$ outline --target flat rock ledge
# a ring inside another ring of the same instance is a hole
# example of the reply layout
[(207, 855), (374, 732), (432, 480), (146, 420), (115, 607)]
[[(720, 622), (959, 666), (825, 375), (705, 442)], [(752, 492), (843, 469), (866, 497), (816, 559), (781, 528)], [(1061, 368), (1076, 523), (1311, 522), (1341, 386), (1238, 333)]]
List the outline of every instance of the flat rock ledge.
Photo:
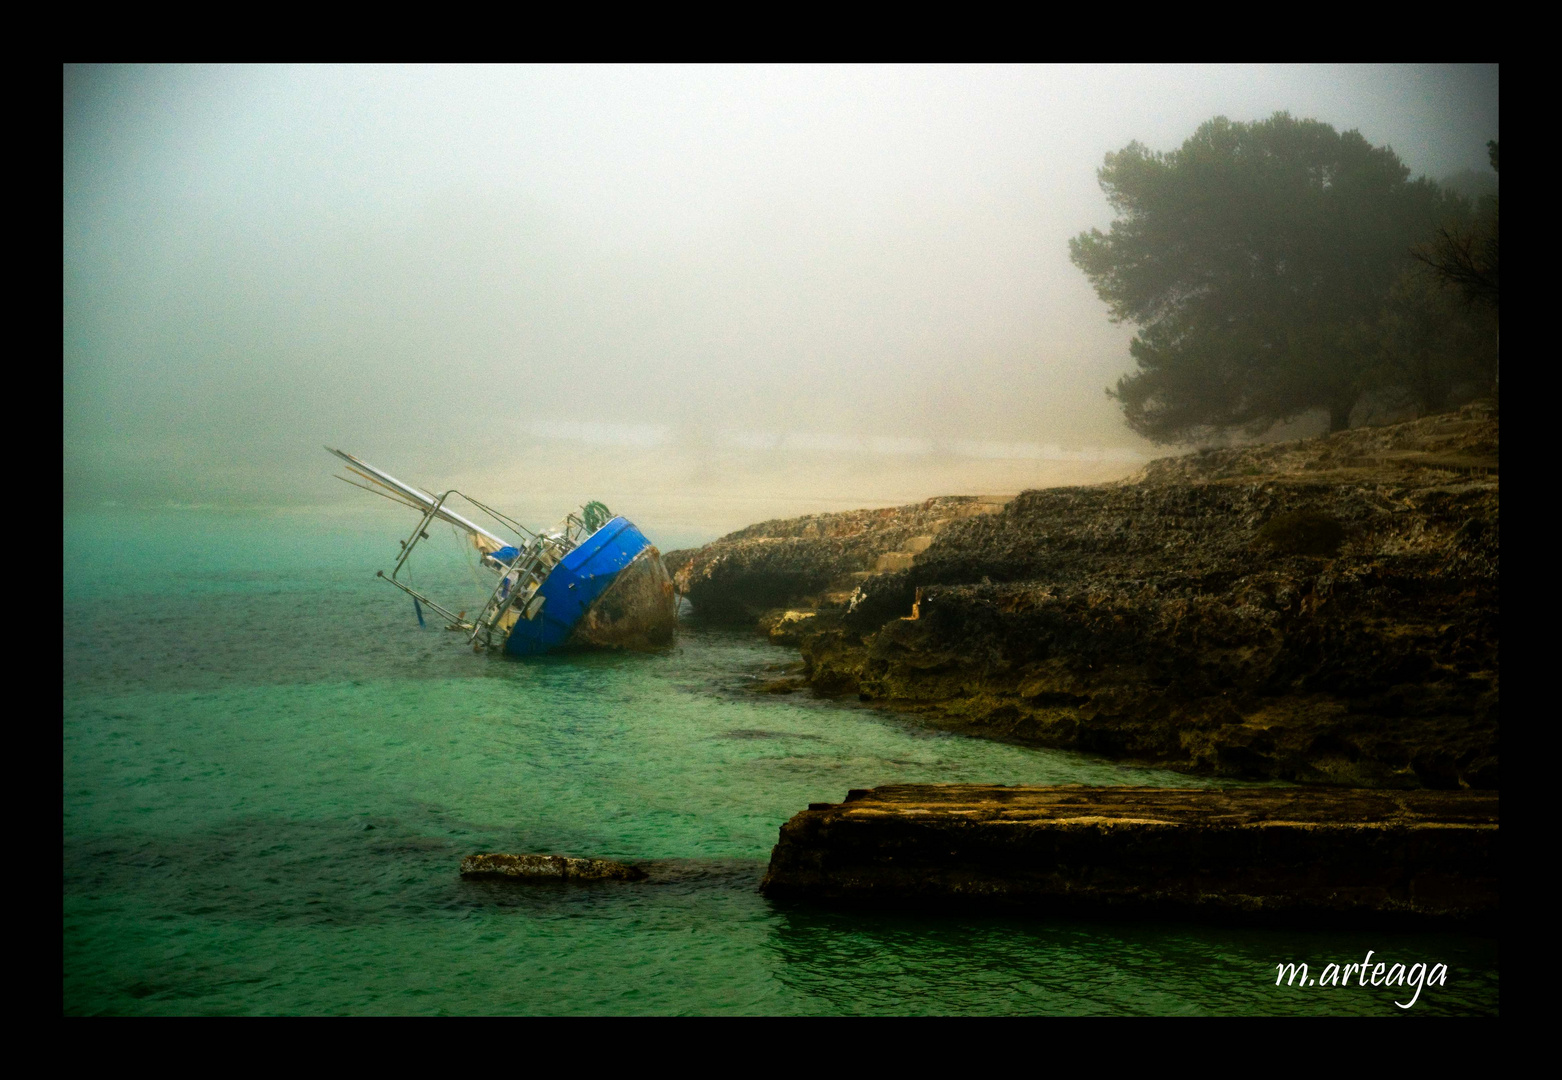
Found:
[(1424, 927), (1494, 932), (1498, 910), (1497, 792), (1318, 788), (1168, 789), (1133, 787), (950, 785), (898, 785), (849, 792), (843, 804), (813, 804), (784, 825), (760, 889), (770, 897), (887, 907), (959, 907), (1043, 915), (1189, 918), (1233, 924)]
[(609, 860), (559, 856), (555, 855), (490, 853), (472, 855), (463, 860), (460, 870), (462, 877), (474, 879), (495, 879), (528, 882), (555, 881), (587, 882), (643, 880), (648, 875), (637, 867)]

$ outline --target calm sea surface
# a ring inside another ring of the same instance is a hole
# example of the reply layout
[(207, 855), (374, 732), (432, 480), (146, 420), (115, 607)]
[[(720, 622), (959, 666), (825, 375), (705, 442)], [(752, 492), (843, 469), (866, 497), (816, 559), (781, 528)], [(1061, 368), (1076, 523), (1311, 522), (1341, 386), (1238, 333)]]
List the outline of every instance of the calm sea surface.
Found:
[[(1448, 964), (1447, 986), (1426, 988), (1408, 1015), (1498, 1013), (1497, 942), (1460, 936), (1227, 930), (1201, 926), (848, 914), (770, 903), (756, 891), (781, 823), (812, 801), (839, 801), (849, 788), (907, 781), (1199, 785), (1190, 777), (946, 735), (876, 711), (799, 696), (755, 695), (745, 688), (796, 657), (753, 636), (686, 625), (677, 647), (662, 655), (587, 655), (522, 662), (472, 653), (431, 614), (420, 628), (407, 598), (373, 578), (411, 522), (391, 516), (185, 512), (67, 516), (63, 686), (64, 1011), (69, 1014), (1405, 1014), (1383, 987), (1277, 989), (1275, 964), (1377, 961)], [(479, 851), (550, 852), (648, 862), (652, 880), (629, 885), (512, 887), (460, 880), (460, 858)], [(420, 571), (419, 583), (472, 596), (476, 584), (451, 536)]]

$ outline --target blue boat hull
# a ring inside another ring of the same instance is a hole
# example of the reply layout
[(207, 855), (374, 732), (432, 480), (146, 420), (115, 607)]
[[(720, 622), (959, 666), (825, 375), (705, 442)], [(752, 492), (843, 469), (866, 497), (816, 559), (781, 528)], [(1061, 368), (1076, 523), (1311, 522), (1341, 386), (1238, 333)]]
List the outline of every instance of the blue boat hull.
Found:
[(671, 637), (675, 609), (672, 589), (658, 552), (633, 524), (623, 517), (614, 517), (562, 558), (537, 591), (544, 601), (534, 619), (518, 619), (503, 646), (507, 654), (519, 657), (540, 655), (568, 645), (619, 645), (658, 644)]

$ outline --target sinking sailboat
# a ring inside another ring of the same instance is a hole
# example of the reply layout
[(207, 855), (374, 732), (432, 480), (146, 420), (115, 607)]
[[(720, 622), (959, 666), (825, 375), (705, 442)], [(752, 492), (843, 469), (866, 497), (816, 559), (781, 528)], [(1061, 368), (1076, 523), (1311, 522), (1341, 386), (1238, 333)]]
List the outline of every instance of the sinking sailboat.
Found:
[[(513, 656), (532, 656), (572, 646), (651, 649), (671, 642), (676, 624), (676, 595), (658, 550), (627, 518), (614, 515), (599, 502), (589, 502), (548, 531), (533, 532), (516, 521), (454, 489), (439, 495), (413, 487), (345, 452), (327, 447), (358, 479), (340, 478), (416, 510), (421, 517), (388, 576), (382, 569), (378, 575), (413, 597), (420, 622), (424, 606), (448, 620), (450, 629), (464, 632), (475, 650), (498, 650)], [(416, 590), (401, 575), (418, 543), (428, 539), (427, 527), (439, 519), (468, 534), (480, 567), (492, 577), (492, 588), (479, 614), (471, 621)], [(449, 500), (457, 497), (518, 538), (514, 542), (454, 511)]]

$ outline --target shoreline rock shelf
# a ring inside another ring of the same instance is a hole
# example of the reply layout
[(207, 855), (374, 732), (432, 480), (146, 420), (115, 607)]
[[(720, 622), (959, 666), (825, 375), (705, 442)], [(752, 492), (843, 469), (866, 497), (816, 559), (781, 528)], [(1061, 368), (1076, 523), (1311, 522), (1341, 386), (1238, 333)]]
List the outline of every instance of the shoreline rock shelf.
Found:
[(1497, 793), (1308, 788), (1178, 789), (1067, 786), (899, 785), (850, 792), (841, 804), (813, 804), (783, 826), (761, 889), (770, 897), (885, 907), (956, 907), (1041, 915), (1191, 918), (1243, 924), (1418, 927), (1494, 931), (1498, 912)]
[(1498, 785), (1499, 625), (1498, 422), (1490, 408), (1477, 404), (1452, 414), (1295, 442), (1216, 450), (1153, 461), (1131, 481), (1027, 491), (1011, 499), (941, 498), (910, 506), (761, 523), (695, 550), (669, 553), (667, 565), (700, 617), (751, 624), (800, 651), (807, 683), (818, 694), (853, 696), (962, 733), (1093, 753), (1207, 774), (1334, 785), (1495, 789)]

